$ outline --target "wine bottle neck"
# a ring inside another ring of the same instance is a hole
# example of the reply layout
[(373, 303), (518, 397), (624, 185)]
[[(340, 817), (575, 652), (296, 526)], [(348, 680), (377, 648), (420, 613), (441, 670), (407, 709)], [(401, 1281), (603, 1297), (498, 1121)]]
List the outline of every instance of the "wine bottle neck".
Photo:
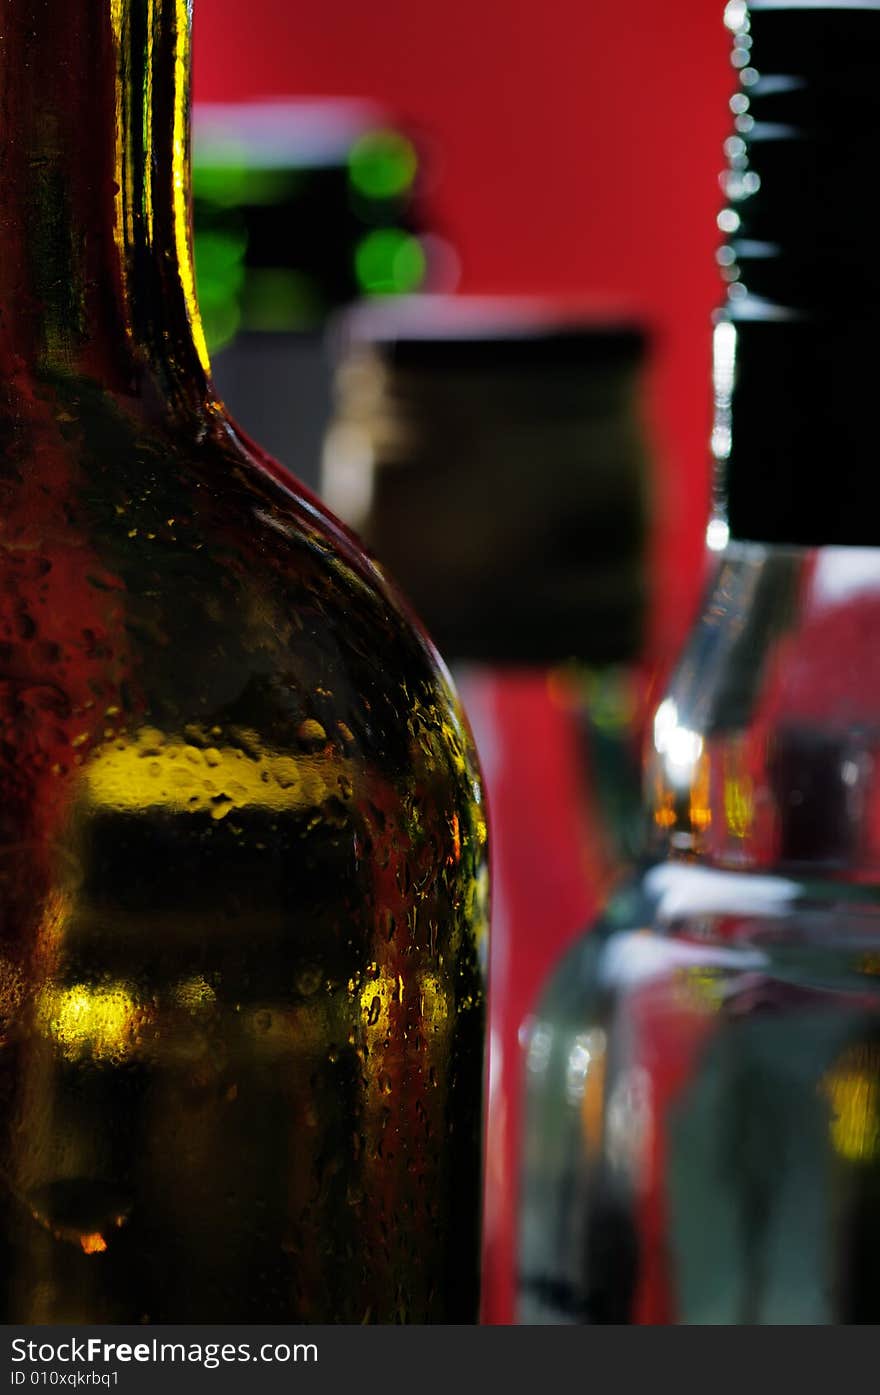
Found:
[(0, 372), (8, 384), (65, 376), (95, 378), (103, 387), (128, 396), (159, 396), (195, 406), (206, 397), (208, 364), (195, 298), (189, 222), (189, 134), (188, 121), (191, 0), (17, 0), (0, 8), (0, 240)]

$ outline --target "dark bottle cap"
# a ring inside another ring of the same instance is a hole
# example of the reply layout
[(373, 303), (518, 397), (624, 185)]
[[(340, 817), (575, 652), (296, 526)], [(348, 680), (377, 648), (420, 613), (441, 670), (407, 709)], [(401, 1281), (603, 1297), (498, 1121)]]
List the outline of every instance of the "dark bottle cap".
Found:
[(548, 297), (524, 296), (426, 295), (364, 303), (350, 311), (338, 325), (338, 342), (343, 345), (369, 344), (379, 351), (386, 363), (420, 368), (435, 363), (442, 369), (510, 370), (520, 367), (527, 372), (572, 368), (578, 375), (591, 365), (630, 364), (641, 361), (646, 340), (642, 328), (624, 319), (606, 317)]
[(877, 313), (880, 308), (880, 261), (877, 232), (880, 197), (876, 173), (880, 120), (880, 3), (818, 4), (805, 0), (730, 0), (725, 17), (734, 34), (733, 62), (741, 84), (731, 103), (736, 129), (725, 144), (729, 165), (724, 180), (729, 203), (718, 219), (729, 240), (718, 254), (729, 288), (716, 355), (716, 452), (721, 462), (727, 515), (732, 536), (759, 541), (807, 545), (880, 543), (880, 473), (873, 462), (872, 396), (877, 376)]
[(596, 663), (624, 661), (639, 652), (645, 601), (646, 457), (638, 406), (646, 336), (630, 322), (597, 318), (539, 299), (428, 296), (367, 306), (346, 315), (337, 332), (337, 413), (325, 448), (324, 493), (332, 508), (358, 531), (407, 593), (442, 650), (449, 658), (525, 664), (554, 663), (573, 658)]

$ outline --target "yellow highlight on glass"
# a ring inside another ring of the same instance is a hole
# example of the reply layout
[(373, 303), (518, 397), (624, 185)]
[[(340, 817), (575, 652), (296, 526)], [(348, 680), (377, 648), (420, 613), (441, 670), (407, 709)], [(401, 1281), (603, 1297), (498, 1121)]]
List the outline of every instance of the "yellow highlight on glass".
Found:
[(752, 783), (748, 777), (727, 776), (724, 781), (724, 802), (725, 814), (728, 830), (732, 836), (741, 839), (747, 838), (751, 832), (754, 814), (754, 807)]
[(875, 1049), (859, 1049), (846, 1054), (842, 1062), (824, 1078), (821, 1089), (829, 1099), (833, 1114), (830, 1124), (831, 1141), (836, 1153), (847, 1161), (856, 1162), (874, 1161), (880, 1154), (880, 1053)]
[(54, 1040), (68, 1059), (118, 1060), (130, 1054), (135, 1049), (144, 1017), (143, 1008), (123, 984), (117, 984), (95, 988), (82, 984), (62, 988), (49, 983), (40, 995), (37, 1006), (37, 1019), (43, 1034)]
[(179, 738), (166, 739), (163, 734), (151, 728), (141, 728), (131, 740), (100, 749), (82, 772), (86, 791), (93, 805), (126, 813), (157, 807), (177, 812), (207, 813), (216, 821), (237, 809), (256, 808), (277, 811), (304, 810), (320, 806), (331, 797), (342, 799), (353, 789), (356, 775), (354, 764), (334, 755), (294, 755), (267, 753), (253, 757), (239, 747), (199, 747)]
[(187, 109), (188, 91), (186, 76), (188, 72), (190, 39), (190, 20), (187, 0), (176, 0), (176, 42), (175, 61), (176, 79), (175, 90), (176, 96), (173, 119), (173, 147), (172, 196), (174, 216), (174, 237), (182, 289), (190, 322), (192, 336), (201, 365), (206, 373), (210, 372), (210, 362), (196, 296), (195, 278), (190, 234), (188, 194), (189, 176)]

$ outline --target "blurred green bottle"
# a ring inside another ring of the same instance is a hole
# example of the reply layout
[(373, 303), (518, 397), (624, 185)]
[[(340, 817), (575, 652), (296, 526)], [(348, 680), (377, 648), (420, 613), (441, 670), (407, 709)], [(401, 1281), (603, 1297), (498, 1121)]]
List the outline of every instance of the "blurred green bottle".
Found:
[(322, 440), (331, 414), (331, 369), (323, 332), (332, 313), (359, 299), (378, 299), (450, 285), (458, 271), (453, 249), (425, 228), (423, 202), (431, 183), (430, 142), (375, 102), (351, 98), (275, 98), (243, 103), (196, 103), (193, 113), (193, 195), (194, 249), (198, 298), (216, 386), (239, 423), (281, 462), (295, 461), (299, 480), (317, 489)]

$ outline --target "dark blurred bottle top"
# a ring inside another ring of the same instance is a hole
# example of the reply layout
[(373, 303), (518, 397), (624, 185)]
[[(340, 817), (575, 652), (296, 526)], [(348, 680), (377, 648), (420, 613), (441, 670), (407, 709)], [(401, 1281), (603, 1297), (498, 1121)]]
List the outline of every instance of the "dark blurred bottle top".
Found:
[(196, 272), (200, 305), (210, 349), (221, 349), (240, 332), (297, 333), (320, 328), (330, 313), (360, 297), (400, 295), (434, 285), (454, 268), (455, 258), (437, 239), (424, 236), (417, 209), (424, 178), (425, 156), (418, 137), (377, 104), (350, 98), (195, 105), (193, 123), (193, 180)]
[(634, 321), (538, 298), (420, 296), (357, 307), (334, 324), (337, 408), (324, 453), (323, 492), (330, 506), (357, 530), (409, 597), (447, 658), (519, 665), (557, 663), (572, 659), (594, 663), (623, 662), (639, 652), (645, 608), (648, 460), (641, 406), (641, 386), (647, 336)]
[(606, 320), (571, 307), (568, 302), (528, 296), (412, 295), (389, 305), (362, 304), (337, 322), (336, 341), (339, 347), (369, 345), (380, 351), (387, 362), (420, 366), (435, 363), (445, 371), (474, 366), (522, 366), (529, 370), (541, 367), (581, 369), (589, 363), (640, 362), (646, 342), (642, 328), (626, 320)]

